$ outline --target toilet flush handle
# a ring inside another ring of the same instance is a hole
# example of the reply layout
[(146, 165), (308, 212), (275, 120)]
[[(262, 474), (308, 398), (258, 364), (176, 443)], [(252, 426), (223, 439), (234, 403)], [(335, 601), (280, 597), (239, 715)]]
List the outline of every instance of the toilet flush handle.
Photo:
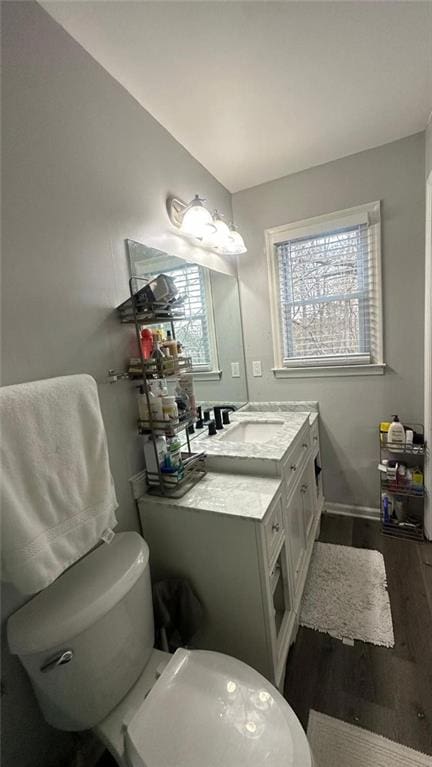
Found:
[(70, 650), (66, 650), (52, 658), (48, 661), (42, 666), (41, 665), (40, 671), (44, 673), (52, 670), (57, 667), (68, 663), (72, 660), (73, 656), (73, 651), (69, 649)]

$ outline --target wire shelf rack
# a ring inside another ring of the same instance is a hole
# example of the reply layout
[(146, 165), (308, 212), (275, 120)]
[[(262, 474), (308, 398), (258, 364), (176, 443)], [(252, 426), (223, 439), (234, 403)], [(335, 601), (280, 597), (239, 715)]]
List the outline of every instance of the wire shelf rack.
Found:
[[(169, 473), (162, 473), (162, 482), (158, 473), (154, 472), (147, 472), (147, 476), (148, 490), (149, 494), (164, 495), (176, 498), (180, 498), (187, 492), (200, 480), (206, 475), (206, 456), (204, 452), (194, 453), (188, 451), (181, 453), (182, 463), (181, 471)], [(161, 494), (161, 483), (163, 491)]]
[[(129, 281), (130, 298), (117, 308), (121, 323), (134, 324), (140, 357), (134, 359), (127, 372), (108, 371), (109, 379), (112, 383), (121, 380), (131, 380), (142, 385), (147, 402), (149, 421), (138, 419), (138, 434), (149, 435), (152, 440), (157, 471), (153, 472), (146, 471), (147, 491), (152, 494), (167, 496), (181, 497), (206, 474), (206, 456), (204, 452), (198, 453), (192, 451), (189, 436), (189, 428), (194, 420), (191, 413), (185, 413), (173, 421), (154, 420), (151, 415), (149, 380), (163, 379), (181, 376), (192, 371), (192, 358), (182, 355), (149, 360), (144, 358), (140, 338), (140, 328), (144, 325), (169, 323), (171, 327), (171, 338), (175, 339), (174, 321), (184, 319), (183, 298), (164, 304), (149, 304), (146, 298), (146, 290), (149, 280), (133, 275)], [(162, 435), (171, 437), (183, 430), (185, 431), (186, 442), (181, 453), (181, 466), (175, 471), (167, 472), (160, 464), (156, 439)], [(136, 285), (144, 283), (143, 289), (137, 290)]]
[[(380, 457), (380, 513), (382, 533), (388, 536), (407, 540), (424, 541), (423, 523), (424, 513), (424, 499), (426, 490), (422, 482), (423, 476), (423, 461), (428, 449), (424, 439), (424, 428), (422, 424), (412, 424), (407, 428), (412, 428), (414, 435), (413, 443), (406, 443), (402, 444), (387, 441), (385, 434), (380, 433), (379, 437)], [(417, 475), (414, 482), (412, 476), (415, 471)], [(403, 464), (403, 473), (399, 470)], [(387, 476), (390, 471), (392, 476)]]
[(175, 378), (192, 371), (192, 358), (185, 356), (179, 356), (175, 357), (168, 357), (156, 359), (145, 359), (143, 364), (140, 359), (134, 359), (131, 363), (127, 372), (129, 377), (134, 380), (143, 380), (143, 373), (145, 378)]
[(382, 480), (381, 486), (382, 490), (392, 494), (396, 496), (401, 496), (411, 498), (423, 498), (425, 494), (425, 489), (423, 485), (415, 486), (411, 485), (407, 487), (390, 480)]
[(158, 435), (172, 436), (190, 427), (194, 422), (194, 416), (189, 412), (175, 420), (153, 420), (150, 425), (150, 422), (139, 418), (137, 421), (138, 429), (139, 434), (148, 434), (154, 431)]

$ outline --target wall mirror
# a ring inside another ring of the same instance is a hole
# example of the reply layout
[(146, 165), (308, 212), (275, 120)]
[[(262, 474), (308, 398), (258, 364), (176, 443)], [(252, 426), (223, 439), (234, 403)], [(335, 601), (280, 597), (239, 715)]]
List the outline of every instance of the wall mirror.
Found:
[[(150, 278), (161, 273), (169, 274), (175, 281), (184, 300), (185, 318), (175, 322), (175, 333), (192, 359), (196, 397), (199, 402), (207, 404), (233, 404), (239, 406), (247, 401), (247, 391), (238, 283), (235, 277), (150, 247), (133, 240), (126, 240), (131, 277)], [(143, 285), (137, 283), (137, 289)]]

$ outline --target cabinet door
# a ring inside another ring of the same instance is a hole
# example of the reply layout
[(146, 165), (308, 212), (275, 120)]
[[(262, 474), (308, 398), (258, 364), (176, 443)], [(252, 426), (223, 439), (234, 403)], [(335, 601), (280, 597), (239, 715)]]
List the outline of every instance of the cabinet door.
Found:
[(292, 572), (294, 591), (297, 591), (298, 580), (302, 567), (303, 560), (306, 549), (306, 536), (304, 520), (303, 503), (303, 495), (301, 491), (301, 483), (290, 497), (287, 505), (285, 519), (287, 535), (290, 549)]
[(290, 553), (287, 549), (287, 541), (283, 540), (275, 562), (268, 576), (268, 587), (270, 610), (270, 628), (272, 640), (274, 683), (279, 686), (282, 678), (288, 653), (294, 619), (293, 606), (293, 597), (290, 589), (289, 566)]
[(306, 546), (308, 543), (316, 513), (317, 504), (314, 466), (313, 459), (310, 459), (302, 475), (300, 483), (300, 493), (302, 497), (302, 503), (304, 523)]

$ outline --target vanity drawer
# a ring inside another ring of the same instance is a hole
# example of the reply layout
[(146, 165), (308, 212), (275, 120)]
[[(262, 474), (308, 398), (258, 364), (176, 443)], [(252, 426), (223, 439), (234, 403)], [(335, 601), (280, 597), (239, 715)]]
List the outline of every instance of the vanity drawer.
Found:
[(295, 480), (304, 465), (309, 453), (311, 445), (310, 429), (309, 422), (307, 422), (299, 435), (294, 447), (287, 457), (283, 467), (283, 473), (289, 486)]
[(279, 544), (284, 535), (283, 512), (282, 496), (279, 494), (277, 500), (263, 524), (264, 530), (264, 535), (268, 561), (270, 567), (273, 563), (273, 560), (278, 549)]
[(319, 419), (317, 418), (314, 422), (311, 427), (310, 435), (311, 439), (311, 443), (314, 454), (319, 447)]

